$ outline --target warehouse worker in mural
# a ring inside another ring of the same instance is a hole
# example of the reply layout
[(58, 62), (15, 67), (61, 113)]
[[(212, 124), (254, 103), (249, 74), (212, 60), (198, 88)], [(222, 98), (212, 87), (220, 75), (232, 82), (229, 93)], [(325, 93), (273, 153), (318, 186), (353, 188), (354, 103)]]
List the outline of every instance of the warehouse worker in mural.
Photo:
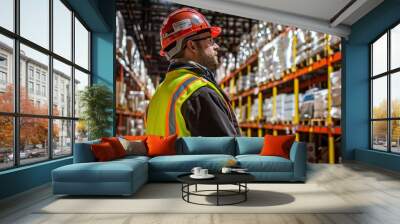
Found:
[(146, 119), (146, 134), (151, 135), (167, 136), (175, 134), (179, 136), (240, 136), (240, 130), (234, 113), (230, 105), (230, 99), (218, 85), (215, 80), (214, 73), (218, 66), (218, 60), (217, 51), (219, 47), (213, 40), (221, 34), (221, 28), (211, 26), (203, 15), (191, 8), (182, 8), (171, 13), (164, 22), (160, 30), (161, 48), (160, 54), (166, 57), (170, 63), (169, 68), (164, 80), (158, 87), (149, 104)]

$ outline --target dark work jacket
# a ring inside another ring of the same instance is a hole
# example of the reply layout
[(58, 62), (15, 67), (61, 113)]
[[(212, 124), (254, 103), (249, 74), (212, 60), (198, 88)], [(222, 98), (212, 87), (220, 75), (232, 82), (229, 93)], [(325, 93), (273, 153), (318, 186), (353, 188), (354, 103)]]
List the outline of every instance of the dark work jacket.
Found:
[[(192, 94), (183, 104), (181, 108), (181, 112), (184, 118), (186, 125), (192, 136), (240, 136), (241, 134), (236, 117), (231, 107), (227, 106), (222, 98), (215, 90), (208, 87), (201, 87)], [(174, 70), (183, 68), (189, 70), (213, 83), (220, 91), (224, 97), (226, 102), (230, 104), (230, 99), (215, 81), (214, 74), (209, 70), (200, 64), (190, 61), (173, 60), (169, 67), (168, 72)]]

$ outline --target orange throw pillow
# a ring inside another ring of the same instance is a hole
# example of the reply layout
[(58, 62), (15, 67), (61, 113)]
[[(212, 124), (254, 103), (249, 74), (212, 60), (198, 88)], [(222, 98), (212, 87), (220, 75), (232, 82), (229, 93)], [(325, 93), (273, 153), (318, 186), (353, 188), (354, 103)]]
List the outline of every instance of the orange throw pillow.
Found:
[(148, 136), (146, 141), (148, 149), (148, 156), (155, 157), (155, 156), (168, 155), (175, 155), (176, 153), (175, 142), (177, 138), (177, 135), (172, 135), (167, 137), (157, 136)]
[(126, 152), (122, 145), (117, 137), (104, 137), (100, 140), (103, 142), (109, 142), (112, 147), (114, 151), (117, 158), (125, 157), (126, 156)]
[(283, 157), (287, 159), (289, 159), (290, 149), (292, 145), (295, 140), (295, 136), (293, 135), (285, 135), (277, 136), (269, 135), (265, 135), (264, 138), (264, 144), (262, 149), (260, 153), (260, 155), (265, 156), (278, 156)]
[(104, 143), (95, 144), (91, 144), (91, 149), (97, 161), (101, 161), (99, 162), (105, 161), (109, 161), (117, 158), (117, 155), (116, 157), (115, 152), (110, 143), (106, 142), (102, 142)]
[(147, 137), (148, 136), (134, 136), (126, 135), (128, 136), (123, 136), (123, 138), (129, 141), (135, 141), (139, 140), (142, 141), (146, 141)]

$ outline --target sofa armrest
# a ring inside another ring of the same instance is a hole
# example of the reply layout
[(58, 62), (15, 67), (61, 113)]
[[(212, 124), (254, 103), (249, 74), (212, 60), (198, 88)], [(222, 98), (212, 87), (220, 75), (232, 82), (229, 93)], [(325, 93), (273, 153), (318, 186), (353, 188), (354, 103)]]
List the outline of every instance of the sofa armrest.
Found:
[(96, 160), (91, 150), (91, 145), (100, 143), (100, 140), (93, 140), (95, 141), (91, 141), (79, 143), (75, 143), (74, 146), (73, 159), (73, 163), (78, 163), (95, 162)]
[(294, 168), (293, 175), (295, 181), (305, 181), (306, 177), (306, 169), (307, 157), (306, 144), (303, 142), (294, 142), (291, 148), (290, 153), (290, 159), (293, 163)]

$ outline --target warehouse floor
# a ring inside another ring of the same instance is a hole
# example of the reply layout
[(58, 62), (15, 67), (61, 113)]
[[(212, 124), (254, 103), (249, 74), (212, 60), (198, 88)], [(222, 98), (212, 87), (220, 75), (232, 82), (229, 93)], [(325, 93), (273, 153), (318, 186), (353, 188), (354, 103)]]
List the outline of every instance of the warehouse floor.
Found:
[(149, 214), (39, 214), (34, 212), (37, 211), (39, 202), (46, 200), (50, 201), (53, 196), (49, 185), (43, 186), (31, 191), (12, 198), (0, 205), (0, 223), (26, 223), (35, 224), (40, 223), (44, 224), (57, 223), (113, 223), (117, 224), (138, 223), (144, 224), (151, 223), (173, 224), (180, 223), (197, 223), (202, 224), (211, 223), (215, 224), (224, 223), (236, 224), (243, 223), (249, 224), (254, 223), (363, 223), (383, 223), (387, 224), (400, 222), (400, 208), (396, 205), (400, 205), (400, 176), (394, 173), (357, 163), (347, 163), (343, 164), (330, 165), (322, 164), (309, 164), (309, 179), (306, 183), (314, 183), (324, 187), (329, 191), (337, 195), (346, 201), (350, 202), (355, 201), (366, 205), (360, 213), (332, 214)]

